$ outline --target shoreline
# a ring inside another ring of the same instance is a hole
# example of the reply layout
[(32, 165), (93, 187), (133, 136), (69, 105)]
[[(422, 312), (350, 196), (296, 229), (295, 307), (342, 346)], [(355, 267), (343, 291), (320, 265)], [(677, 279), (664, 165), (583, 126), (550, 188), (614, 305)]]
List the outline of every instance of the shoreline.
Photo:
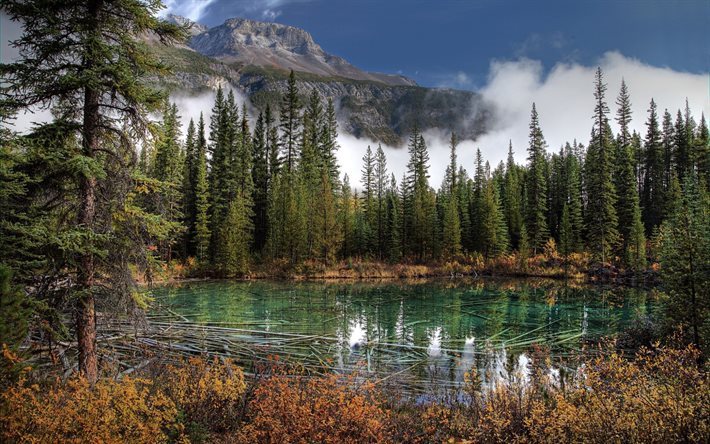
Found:
[(175, 270), (169, 265), (149, 282), (142, 278), (135, 277), (139, 287), (148, 287), (158, 285), (169, 285), (195, 282), (219, 280), (245, 282), (256, 281), (307, 282), (356, 282), (401, 281), (412, 279), (478, 279), (482, 278), (501, 279), (542, 279), (554, 281), (569, 281), (577, 284), (622, 286), (626, 287), (655, 288), (659, 283), (655, 272), (645, 272), (643, 279), (638, 279), (632, 273), (617, 270), (615, 274), (609, 273), (612, 267), (587, 268), (583, 271), (578, 267), (574, 267), (575, 271), (567, 274), (555, 268), (549, 268), (550, 272), (545, 274), (545, 267), (535, 267), (535, 271), (503, 270), (498, 267), (486, 267), (476, 270), (469, 266), (455, 267), (438, 264), (423, 265), (405, 264), (390, 264), (372, 261), (364, 261), (348, 266), (336, 265), (329, 267), (319, 264), (316, 268), (298, 266), (275, 269), (269, 264), (261, 264), (246, 276), (222, 276), (199, 270)]

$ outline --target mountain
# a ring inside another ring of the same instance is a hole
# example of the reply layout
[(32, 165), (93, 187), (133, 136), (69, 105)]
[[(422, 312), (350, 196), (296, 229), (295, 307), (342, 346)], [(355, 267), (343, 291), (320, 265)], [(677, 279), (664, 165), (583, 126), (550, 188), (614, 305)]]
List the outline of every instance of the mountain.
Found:
[(309, 33), (299, 28), (274, 23), (262, 22), (240, 18), (234, 18), (226, 21), (221, 25), (202, 32), (192, 37), (188, 45), (199, 53), (226, 61), (309, 73), (324, 76), (338, 76), (356, 80), (364, 80), (379, 81), (389, 85), (415, 85), (414, 81), (402, 76), (364, 72), (352, 65), (342, 58), (325, 52), (313, 39)]
[(290, 26), (238, 18), (228, 19), (221, 25), (211, 28), (171, 14), (168, 19), (176, 23), (189, 27), (190, 38), (186, 45), (176, 47), (152, 46), (159, 56), (173, 67), (173, 78), (152, 79), (171, 89), (174, 93), (189, 94), (228, 85), (238, 88), (248, 96), (255, 107), (261, 109), (268, 103), (277, 106), (279, 97), (286, 89), (286, 81), (290, 70), (295, 70), (299, 93), (304, 99), (315, 89), (323, 99), (330, 98), (337, 104), (338, 119), (343, 130), (358, 137), (366, 137), (392, 145), (402, 144), (415, 122), (424, 130), (432, 128), (456, 131), (461, 138), (474, 139), (483, 132), (492, 112), (483, 105), (480, 95), (469, 91), (422, 87), (404, 76), (367, 72), (354, 66), (342, 58), (325, 52), (306, 31)]

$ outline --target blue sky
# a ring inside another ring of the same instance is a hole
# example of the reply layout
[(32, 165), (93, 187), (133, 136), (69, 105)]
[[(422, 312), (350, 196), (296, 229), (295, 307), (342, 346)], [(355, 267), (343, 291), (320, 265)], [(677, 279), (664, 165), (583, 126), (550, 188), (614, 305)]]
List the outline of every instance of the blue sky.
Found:
[(288, 24), (306, 29), (325, 50), (343, 57), (362, 69), (392, 73), (400, 72), (427, 86), (450, 86), (466, 89), (478, 89), (486, 83), (491, 61), (526, 58), (539, 60), (546, 71), (558, 63), (594, 64), (607, 51), (616, 51), (650, 65), (698, 74), (707, 73), (710, 66), (710, 0), (596, 0), (536, 1), (502, 0), (173, 0), (167, 2), (171, 11), (188, 16), (210, 26), (218, 25), (228, 18), (239, 16)]

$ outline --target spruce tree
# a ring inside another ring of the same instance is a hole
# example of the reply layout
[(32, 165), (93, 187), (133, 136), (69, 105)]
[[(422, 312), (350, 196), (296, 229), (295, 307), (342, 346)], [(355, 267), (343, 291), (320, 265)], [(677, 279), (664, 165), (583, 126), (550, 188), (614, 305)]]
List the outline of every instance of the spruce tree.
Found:
[(503, 191), (503, 203), (506, 223), (509, 230), (509, 239), (513, 248), (517, 248), (520, 235), (520, 230), (523, 222), (522, 207), (522, 194), (521, 172), (519, 168), (515, 163), (513, 154), (512, 141), (509, 142), (508, 154), (504, 179)]
[(375, 156), (368, 144), (365, 154), (362, 159), (363, 165), (361, 172), (362, 200), (363, 218), (360, 225), (360, 243), (364, 250), (368, 252), (372, 251), (372, 248), (375, 243), (377, 214), (376, 194), (377, 183), (375, 174), (376, 164)]
[(398, 262), (402, 256), (402, 244), (401, 240), (402, 226), (402, 203), (400, 198), (399, 189), (394, 174), (392, 174), (389, 188), (387, 192), (387, 251), (390, 262)]
[[(68, 123), (66, 137), (75, 136), (81, 148), (74, 157), (81, 173), (76, 176), (76, 226), (71, 229), (83, 231), (81, 246), (65, 253), (75, 256), (65, 270), (76, 272), (70, 290), (75, 295), (74, 302), (80, 370), (93, 385), (98, 377), (95, 306), (97, 296), (108, 295), (113, 298), (130, 293), (131, 285), (123, 285), (128, 274), (125, 262), (117, 263), (114, 252), (131, 244), (131, 254), (142, 247), (129, 238), (126, 242), (106, 242), (117, 226), (111, 224), (111, 199), (122, 199), (130, 187), (123, 187), (124, 180), (130, 182), (134, 156), (133, 140), (128, 134), (135, 134), (143, 141), (149, 112), (157, 111), (164, 97), (141, 80), (147, 76), (163, 72), (165, 67), (140, 43), (145, 34), (152, 33), (162, 41), (178, 40), (184, 36), (180, 29), (156, 18), (161, 5), (158, 1), (147, 2), (128, 0), (117, 3), (94, 0), (86, 2), (55, 1), (41, 6), (22, 0), (6, 0), (0, 7), (11, 20), (23, 23), (23, 33), (13, 44), (19, 51), (20, 59), (13, 63), (0, 65), (0, 117), (30, 107), (62, 103), (61, 119)], [(107, 292), (100, 291), (113, 282), (122, 282)]]
[(539, 122), (538, 113), (533, 102), (529, 128), (528, 167), (526, 190), (526, 227), (529, 237), (529, 241), (534, 254), (541, 250), (549, 237), (549, 232), (547, 222), (548, 201), (547, 178), (545, 174), (546, 168), (546, 143)]
[(605, 100), (606, 84), (603, 83), (603, 74), (598, 67), (595, 78), (595, 96), (594, 124), (591, 141), (587, 152), (586, 167), (588, 206), (587, 231), (589, 247), (596, 258), (604, 264), (610, 259), (612, 252), (618, 241), (618, 220), (615, 207), (617, 197), (613, 182), (613, 154), (607, 115), (609, 110)]
[(455, 133), (452, 133), (450, 141), (450, 162), (447, 169), (448, 183), (444, 185), (449, 188), (442, 190), (445, 201), (442, 232), (443, 253), (449, 257), (454, 257), (461, 252), (461, 229), (459, 216), (458, 199), (457, 193), (458, 185), (456, 178), (458, 170), (456, 150), (458, 143)]
[(674, 126), (673, 155), (675, 163), (675, 173), (681, 182), (682, 183), (686, 175), (692, 168), (691, 140), (689, 140), (689, 135), (686, 129), (686, 124), (683, 115), (678, 109)]
[(644, 176), (643, 193), (641, 203), (643, 210), (643, 218), (647, 234), (651, 233), (654, 227), (659, 226), (664, 214), (666, 186), (664, 186), (664, 176), (668, 175), (666, 184), (670, 182), (670, 173), (664, 174), (664, 161), (663, 148), (661, 144), (661, 136), (658, 125), (658, 121), (655, 101), (652, 99), (650, 103), (648, 120), (646, 124), (647, 130), (644, 142)]
[(335, 191), (339, 183), (339, 167), (337, 161), (336, 153), (339, 147), (337, 142), (338, 136), (337, 120), (334, 106), (332, 98), (328, 98), (326, 106), (323, 124), (321, 128), (321, 139), (320, 143), (321, 151), (321, 157), (330, 179), (332, 189)]
[(685, 179), (681, 196), (676, 202), (674, 209), (662, 226), (661, 267), (662, 278), (669, 297), (665, 305), (666, 314), (670, 320), (686, 327), (690, 332), (692, 342), (702, 350), (706, 350), (710, 336), (709, 320), (710, 314), (710, 214), (707, 210), (710, 206), (708, 195), (700, 190), (694, 175), (688, 174)]
[(343, 240), (341, 248), (341, 255), (345, 258), (349, 258), (353, 254), (354, 248), (354, 210), (356, 206), (352, 194), (352, 188), (350, 184), (348, 175), (345, 173), (343, 180), (342, 190), (340, 194), (340, 200), (339, 223), (340, 223)]
[(200, 263), (204, 263), (208, 258), (209, 248), (209, 244), (211, 236), (209, 225), (209, 188), (207, 170), (207, 156), (206, 158), (207, 145), (204, 132), (204, 122), (202, 113), (198, 122), (196, 142), (196, 158), (194, 184), (195, 204), (194, 246), (195, 255)]
[(621, 91), (616, 102), (618, 106), (616, 119), (619, 125), (619, 135), (617, 136), (615, 186), (618, 196), (616, 208), (618, 220), (618, 230), (621, 237), (621, 255), (625, 264), (634, 267), (639, 266), (640, 259), (638, 254), (641, 240), (637, 231), (636, 220), (637, 215), (640, 211), (640, 207), (635, 169), (635, 149), (629, 129), (631, 119), (630, 100), (626, 84), (622, 81)]
[(375, 225), (376, 229), (377, 251), (378, 258), (382, 259), (385, 253), (387, 236), (386, 235), (386, 222), (387, 218), (386, 209), (387, 203), (386, 198), (388, 183), (388, 175), (386, 157), (380, 143), (375, 155), (375, 165), (374, 169), (375, 185), (376, 215), (376, 221)]
[(197, 152), (195, 126), (193, 119), (190, 119), (188, 126), (186, 137), (184, 162), (182, 176), (183, 181), (182, 186), (182, 192), (183, 224), (185, 228), (183, 251), (185, 256), (191, 256), (195, 254), (193, 247), (194, 247), (195, 226), (196, 214), (195, 202), (196, 198), (196, 190), (195, 183), (197, 163)]
[(217, 238), (221, 245), (217, 250), (217, 255), (216, 259), (217, 269), (222, 277), (227, 277), (242, 276), (248, 273), (249, 269), (249, 252), (251, 237), (251, 221), (249, 216), (247, 199), (241, 193), (237, 193), (229, 206), (225, 220), (223, 225), (218, 228), (218, 233)]
[(566, 181), (566, 193), (567, 197), (566, 202), (568, 206), (570, 230), (569, 235), (570, 251), (575, 252), (580, 252), (583, 248), (582, 236), (584, 225), (581, 176), (582, 174), (582, 166), (579, 157), (575, 152), (575, 147), (566, 144), (565, 149)]
[(698, 175), (699, 183), (704, 185), (707, 191), (710, 191), (710, 134), (704, 114), (702, 114), (700, 122), (697, 128), (697, 133), (694, 139), (695, 141), (694, 151), (695, 167)]
[(301, 104), (299, 99), (297, 85), (296, 87), (295, 72), (291, 70), (288, 80), (286, 92), (282, 98), (280, 113), (281, 143), (282, 156), (287, 172), (294, 170), (299, 156), (298, 149), (302, 128)]
[(264, 113), (260, 111), (255, 127), (252, 144), (253, 148), (253, 162), (252, 174), (254, 186), (253, 203), (254, 201), (254, 250), (259, 253), (264, 248), (268, 231), (268, 199), (270, 186), (269, 159), (269, 147), (267, 141), (267, 129), (264, 117)]

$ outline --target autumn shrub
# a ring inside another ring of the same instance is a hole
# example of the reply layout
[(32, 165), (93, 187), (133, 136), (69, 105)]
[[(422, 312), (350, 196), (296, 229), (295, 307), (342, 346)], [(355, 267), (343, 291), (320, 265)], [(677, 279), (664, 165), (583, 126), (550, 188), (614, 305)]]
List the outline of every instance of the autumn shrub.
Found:
[(526, 421), (531, 438), (538, 442), (582, 442), (597, 443), (616, 442), (639, 443), (707, 442), (710, 437), (710, 381), (707, 371), (697, 365), (699, 353), (695, 348), (676, 349), (663, 347), (654, 350), (641, 349), (634, 360), (628, 360), (616, 353), (606, 354), (587, 362), (580, 373), (575, 387), (564, 393), (557, 391), (548, 406), (538, 402), (532, 414)]
[(242, 396), (246, 387), (244, 376), (240, 368), (233, 366), (229, 360), (221, 361), (216, 358), (211, 360), (199, 357), (194, 357), (185, 362), (169, 366), (155, 378), (160, 389), (176, 404), (188, 427), (194, 430), (196, 427), (206, 431), (219, 433), (234, 430), (238, 425), (238, 418), (242, 403)]
[(330, 443), (365, 443), (386, 442), (385, 436), (388, 414), (377, 400), (371, 386), (355, 384), (352, 378), (342, 380), (335, 375), (312, 378), (300, 375), (292, 376), (282, 374), (268, 377), (258, 384), (248, 405), (246, 424), (240, 429), (235, 438), (236, 442), (253, 443), (298, 443), (307, 442)]
[(92, 388), (85, 378), (77, 377), (64, 382), (56, 381), (43, 385), (31, 384), (24, 380), (4, 391), (0, 397), (0, 436), (4, 442), (55, 443), (61, 442), (80, 443), (134, 443), (178, 441), (182, 439), (182, 426), (177, 422), (178, 412), (173, 401), (155, 388), (149, 380), (126, 378), (119, 382), (109, 379), (100, 381)]

